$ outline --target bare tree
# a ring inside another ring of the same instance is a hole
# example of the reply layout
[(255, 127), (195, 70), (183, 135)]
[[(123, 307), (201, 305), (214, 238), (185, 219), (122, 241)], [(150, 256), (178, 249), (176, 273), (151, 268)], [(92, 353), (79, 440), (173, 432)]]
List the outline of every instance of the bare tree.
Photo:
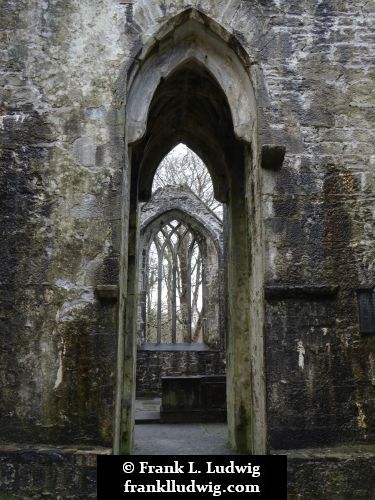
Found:
[(200, 157), (183, 144), (179, 144), (162, 160), (155, 174), (153, 184), (153, 191), (167, 185), (183, 185), (188, 187), (218, 216), (222, 219), (222, 204), (214, 198), (213, 186), (210, 174)]
[[(202, 263), (199, 246), (194, 240), (194, 236), (185, 225), (178, 221), (173, 221), (162, 228), (155, 238), (154, 242), (159, 249), (164, 248), (162, 254), (155, 252), (149, 254), (149, 264), (148, 289), (155, 291), (159, 286), (159, 292), (148, 298), (148, 326), (154, 333), (158, 328), (160, 338), (164, 341), (170, 340), (170, 332), (173, 331), (177, 342), (199, 342), (202, 337), (203, 330), (202, 291)], [(222, 205), (215, 200), (211, 177), (203, 161), (191, 150), (187, 146), (180, 144), (169, 153), (161, 162), (154, 177), (153, 191), (168, 185), (186, 186), (219, 217), (222, 218)], [(156, 279), (157, 260), (162, 264), (161, 272)], [(160, 293), (161, 285), (156, 282), (163, 280), (163, 298)], [(161, 308), (161, 314), (156, 314), (157, 307)], [(175, 328), (172, 324), (173, 313), (175, 318)], [(160, 301), (164, 302), (161, 307)]]

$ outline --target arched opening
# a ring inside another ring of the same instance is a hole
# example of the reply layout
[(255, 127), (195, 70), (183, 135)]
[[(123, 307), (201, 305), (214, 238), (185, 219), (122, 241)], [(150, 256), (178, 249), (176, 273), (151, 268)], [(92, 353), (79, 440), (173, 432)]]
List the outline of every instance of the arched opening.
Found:
[(146, 293), (145, 313), (146, 319), (143, 332), (143, 344), (195, 344), (204, 342), (203, 293), (203, 263), (201, 247), (196, 236), (192, 230), (181, 221), (175, 219), (162, 225), (152, 239), (146, 251), (145, 295)]
[[(227, 231), (225, 242), (228, 261), (226, 272), (228, 305), (227, 324), (227, 391), (229, 440), (234, 449), (259, 453), (266, 452), (264, 373), (263, 360), (263, 252), (255, 97), (248, 68), (240, 47), (230, 35), (192, 8), (180, 16), (166, 37), (143, 54), (138, 65), (130, 70), (127, 114), (128, 166), (131, 172), (129, 216), (125, 210), (124, 220), (128, 228), (127, 271), (127, 296), (120, 294), (119, 359), (114, 451), (131, 452), (134, 418), (136, 292), (138, 283), (137, 258), (139, 236), (138, 203), (150, 199), (155, 172), (163, 157), (176, 145), (183, 142), (203, 159), (211, 175), (216, 199), (227, 204), (226, 217)], [(123, 314), (126, 322), (121, 325)]]
[(155, 173), (152, 186), (152, 193), (159, 189), (169, 185), (187, 186), (200, 200), (222, 220), (223, 214), (223, 210), (222, 203), (216, 200), (211, 176), (206, 166), (200, 157), (185, 144), (180, 143), (171, 150), (163, 159), (159, 165)]
[[(162, 80), (156, 90), (151, 102), (148, 116), (146, 134), (132, 148), (132, 163), (139, 176), (139, 199), (145, 201), (150, 198), (153, 180), (156, 170), (164, 156), (177, 144), (182, 142), (202, 158), (210, 173), (214, 188), (215, 198), (220, 201), (226, 202), (228, 198), (228, 183), (230, 176), (228, 170), (228, 160), (241, 156), (242, 144), (235, 138), (231, 113), (225, 96), (215, 79), (207, 69), (195, 60), (188, 60), (175, 69), (169, 77)], [(236, 168), (236, 163), (232, 162), (232, 168)]]
[[(153, 408), (153, 422), (164, 418), (167, 412), (163, 406), (163, 415), (158, 416), (162, 402), (169, 396), (165, 393), (165, 377), (174, 378), (174, 384), (181, 389), (190, 380), (195, 385), (199, 376), (207, 384), (210, 378), (221, 381), (220, 389), (224, 389), (225, 364), (224, 311), (223, 255), (222, 222), (187, 186), (169, 184), (156, 190), (151, 200), (141, 206), (140, 229), (138, 291), (136, 394), (138, 411), (136, 422), (143, 424), (150, 419), (149, 408)], [(189, 408), (190, 400), (178, 402), (179, 409), (174, 411), (171, 403), (168, 412), (168, 422), (188, 422), (211, 419), (225, 421), (225, 406), (221, 406), (219, 414), (212, 407), (208, 416), (206, 407)], [(225, 403), (225, 393), (222, 398)]]

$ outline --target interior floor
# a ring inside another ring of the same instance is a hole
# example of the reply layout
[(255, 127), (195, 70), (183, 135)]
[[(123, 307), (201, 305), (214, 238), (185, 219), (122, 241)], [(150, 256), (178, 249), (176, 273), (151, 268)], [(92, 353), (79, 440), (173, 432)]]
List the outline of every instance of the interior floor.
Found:
[(167, 424), (147, 423), (148, 424), (135, 425), (135, 438), (134, 455), (220, 455), (235, 454), (231, 450), (228, 444), (228, 438), (227, 425), (223, 423)]

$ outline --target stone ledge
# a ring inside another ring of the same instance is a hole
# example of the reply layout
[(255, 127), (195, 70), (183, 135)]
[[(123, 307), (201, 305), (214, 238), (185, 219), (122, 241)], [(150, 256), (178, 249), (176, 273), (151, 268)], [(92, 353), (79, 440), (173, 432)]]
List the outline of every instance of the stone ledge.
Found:
[(162, 343), (156, 344), (150, 343), (146, 343), (138, 347), (138, 351), (158, 351), (177, 352), (175, 351), (183, 352), (187, 351), (198, 352), (219, 352), (219, 349), (212, 349), (205, 344), (199, 343), (180, 343), (172, 344)]
[(98, 298), (104, 300), (118, 300), (119, 289), (118, 285), (96, 285), (95, 290), (95, 292)]
[(8, 443), (0, 443), (0, 456), (9, 453), (26, 453), (30, 452), (47, 454), (52, 453), (59, 453), (63, 455), (108, 455), (112, 454), (112, 449), (110, 448), (99, 446), (95, 447), (89, 446), (66, 445), (60, 446), (52, 446), (41, 444)]
[(313, 459), (353, 459), (356, 457), (375, 459), (375, 444), (360, 444), (358, 445), (343, 445), (327, 447), (321, 447), (294, 449), (271, 449), (270, 453), (273, 455), (288, 455), (288, 459), (292, 460), (295, 459), (304, 459), (308, 460)]
[(292, 285), (278, 285), (274, 286), (265, 286), (265, 296), (267, 300), (272, 299), (277, 299), (281, 300), (291, 298), (313, 298), (317, 299), (322, 298), (330, 298), (336, 295), (339, 289), (339, 287), (335, 285), (302, 285), (298, 286)]

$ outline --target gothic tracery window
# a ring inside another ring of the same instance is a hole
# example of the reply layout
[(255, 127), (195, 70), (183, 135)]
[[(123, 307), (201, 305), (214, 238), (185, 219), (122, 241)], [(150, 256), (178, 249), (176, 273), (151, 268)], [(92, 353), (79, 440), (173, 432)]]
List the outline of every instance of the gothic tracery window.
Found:
[(204, 262), (202, 258), (202, 242), (197, 234), (184, 222), (177, 220), (172, 220), (154, 231), (147, 250), (146, 283), (146, 318), (144, 342), (152, 344), (169, 343), (175, 344), (184, 343), (204, 343)]

